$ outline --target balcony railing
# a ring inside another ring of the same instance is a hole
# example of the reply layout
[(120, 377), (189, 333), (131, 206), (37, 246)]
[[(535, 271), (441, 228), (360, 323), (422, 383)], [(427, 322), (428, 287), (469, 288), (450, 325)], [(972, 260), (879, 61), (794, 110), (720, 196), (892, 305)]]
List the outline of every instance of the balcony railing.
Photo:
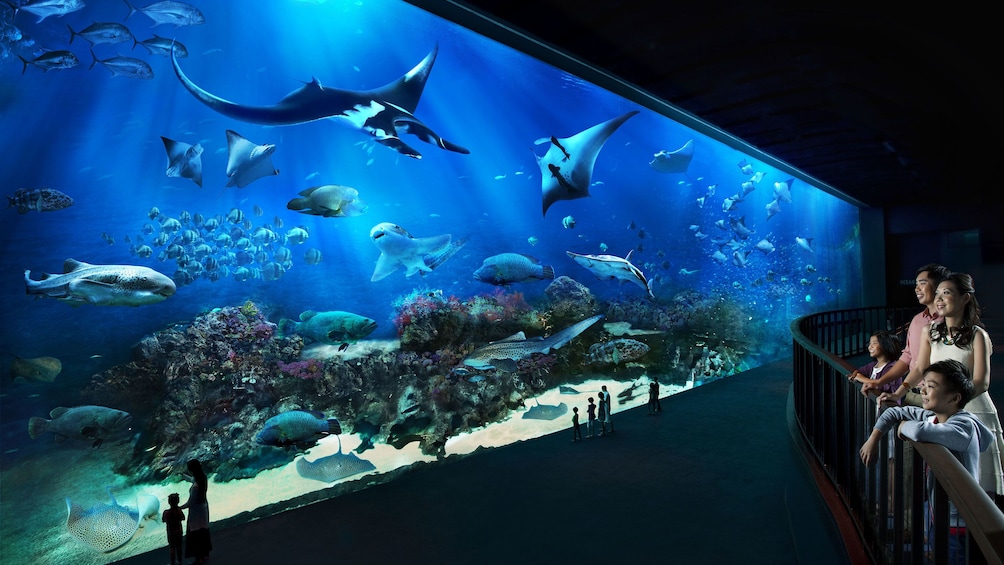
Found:
[[(950, 523), (949, 501), (953, 502), (965, 524), (968, 563), (1004, 563), (1004, 514), (948, 450), (937, 444), (905, 442), (897, 438), (892, 442), (882, 440), (878, 461), (865, 468), (857, 452), (874, 428), (877, 412), (875, 398), (861, 395), (860, 385), (845, 378), (856, 367), (845, 359), (866, 354), (871, 333), (883, 329), (898, 332), (902, 338), (917, 309), (867, 308), (820, 313), (800, 318), (792, 322), (794, 379), (793, 386), (795, 418), (808, 452), (813, 455), (839, 495), (873, 563), (947, 563), (949, 559), (949, 535), (956, 525)], [(934, 478), (930, 497), (925, 486), (924, 468), (929, 468)]]

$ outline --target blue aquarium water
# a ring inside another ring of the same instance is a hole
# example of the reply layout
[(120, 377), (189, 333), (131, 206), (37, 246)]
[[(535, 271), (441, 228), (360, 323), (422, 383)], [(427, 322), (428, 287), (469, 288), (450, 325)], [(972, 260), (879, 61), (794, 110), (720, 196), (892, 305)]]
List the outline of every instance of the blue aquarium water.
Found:
[[(809, 312), (861, 306), (858, 210), (853, 206), (743, 149), (687, 127), (641, 105), (400, 1), (153, 2), (13, 0), (22, 8), (0, 7), (0, 121), (5, 141), (1, 159), (9, 205), (2, 228), (3, 353), (12, 370), (1, 396), (4, 530), (22, 495), (46, 511), (18, 531), (18, 554), (47, 558), (70, 550), (76, 562), (114, 562), (136, 539), (110, 549), (95, 543), (101, 518), (121, 513), (140, 522), (141, 497), (112, 503), (104, 488), (137, 489), (179, 484), (187, 459), (201, 458), (219, 485), (236, 485), (282, 468), (319, 490), (346, 479), (302, 453), (327, 435), (343, 438), (332, 451), (357, 474), (384, 470), (367, 455), (406, 449), (441, 460), (451, 439), (515, 418), (526, 408), (545, 405), (527, 416), (570, 426), (568, 402), (542, 403), (540, 397), (608, 382), (624, 408), (657, 378), (667, 393), (789, 356), (789, 322)], [(320, 415), (293, 425), (290, 439), (261, 443), (270, 417), (302, 418), (311, 410)], [(126, 423), (103, 412), (74, 419), (56, 408), (91, 407), (129, 413)], [(523, 330), (524, 336), (502, 352), (475, 349)], [(84, 520), (68, 528), (65, 501), (81, 499)]]

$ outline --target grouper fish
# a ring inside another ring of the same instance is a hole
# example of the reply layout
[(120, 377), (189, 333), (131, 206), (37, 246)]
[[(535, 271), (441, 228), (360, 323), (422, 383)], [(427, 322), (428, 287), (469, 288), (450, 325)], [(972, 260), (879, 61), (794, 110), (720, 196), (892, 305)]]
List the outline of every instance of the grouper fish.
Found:
[(30, 270), (25, 270), (24, 275), (26, 293), (55, 298), (75, 306), (86, 304), (113, 306), (136, 306), (159, 303), (175, 293), (176, 285), (171, 278), (148, 267), (127, 265), (94, 265), (70, 258), (65, 261), (63, 274), (44, 274), (41, 280), (30, 279)]
[(376, 329), (377, 323), (372, 319), (361, 315), (343, 311), (337, 311), (317, 312), (309, 310), (301, 313), (299, 322), (284, 318), (279, 321), (279, 329), (284, 334), (295, 333), (329, 345), (340, 345), (340, 349), (344, 350), (348, 345), (366, 337)]
[(281, 447), (297, 446), (304, 449), (308, 448), (318, 439), (329, 434), (340, 434), (342, 430), (339, 421), (334, 418), (327, 418), (322, 412), (305, 410), (290, 410), (269, 418), (255, 437), (257, 443), (263, 445)]
[(547, 338), (537, 337), (527, 339), (522, 331), (507, 338), (490, 343), (474, 350), (463, 362), (467, 366), (482, 370), (496, 368), (509, 372), (516, 372), (518, 361), (529, 357), (534, 353), (546, 354), (565, 345), (599, 320), (603, 318), (603, 315), (595, 315), (570, 326)]
[(51, 421), (40, 417), (30, 417), (28, 424), (29, 436), (34, 439), (47, 432), (53, 432), (58, 443), (69, 438), (92, 442), (93, 447), (97, 447), (105, 440), (124, 435), (131, 430), (132, 418), (128, 412), (102, 406), (85, 405), (68, 408), (59, 406), (50, 412)]

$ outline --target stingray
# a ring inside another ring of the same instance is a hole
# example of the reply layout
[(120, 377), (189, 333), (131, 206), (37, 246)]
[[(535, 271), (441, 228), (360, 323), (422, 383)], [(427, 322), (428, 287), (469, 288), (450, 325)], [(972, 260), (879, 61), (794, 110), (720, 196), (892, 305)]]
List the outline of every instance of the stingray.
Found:
[(568, 394), (570, 395), (579, 394), (578, 390), (570, 386), (564, 385), (559, 385), (559, 394)]
[(174, 140), (161, 136), (169, 159), (169, 164), (165, 174), (169, 177), (189, 178), (199, 186), (203, 187), (202, 176), (202, 165), (201, 156), (204, 150), (200, 144), (191, 145), (187, 143)]
[(318, 459), (314, 461), (309, 461), (304, 457), (297, 459), (296, 466), (297, 472), (301, 477), (328, 483), (332, 483), (350, 476), (371, 471), (376, 468), (374, 464), (351, 453), (342, 453), (340, 439), (338, 437), (338, 452)]
[(596, 125), (567, 138), (550, 137), (550, 146), (544, 156), (534, 154), (542, 174), (542, 210), (544, 216), (551, 205), (560, 200), (571, 200), (590, 196), (589, 190), (595, 161), (606, 140), (627, 120), (639, 111), (631, 111), (620, 116)]
[(278, 175), (279, 171), (272, 164), (271, 157), (276, 149), (276, 145), (256, 145), (232, 130), (226, 130), (228, 145), (228, 162), (226, 173), (230, 180), (226, 183), (227, 187), (235, 186), (242, 188), (254, 181), (265, 176)]
[(137, 498), (139, 509), (118, 504), (109, 486), (107, 488), (112, 504), (99, 504), (86, 509), (66, 498), (68, 515), (66, 525), (68, 532), (75, 538), (97, 551), (110, 552), (120, 547), (129, 541), (138, 529), (141, 519), (141, 513), (147, 513), (149, 504), (148, 500)]
[(532, 407), (522, 415), (522, 419), (553, 420), (567, 413), (569, 407), (563, 402), (556, 405), (541, 405), (535, 398), (536, 405)]
[(694, 151), (694, 144), (693, 140), (689, 140), (680, 148), (671, 152), (662, 150), (654, 155), (654, 159), (649, 164), (654, 170), (661, 173), (685, 173), (693, 157)]

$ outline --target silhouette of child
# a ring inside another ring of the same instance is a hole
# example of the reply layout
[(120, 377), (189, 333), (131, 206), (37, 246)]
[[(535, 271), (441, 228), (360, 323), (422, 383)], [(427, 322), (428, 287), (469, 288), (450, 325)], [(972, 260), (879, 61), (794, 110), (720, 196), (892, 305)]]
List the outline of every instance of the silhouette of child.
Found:
[(182, 565), (183, 559), (182, 546), (183, 532), (182, 523), (185, 519), (185, 515), (182, 509), (179, 508), (180, 497), (178, 493), (173, 493), (168, 496), (169, 508), (164, 511), (162, 515), (162, 520), (166, 525), (166, 532), (168, 544), (170, 552), (170, 559), (171, 565), (176, 564), (176, 556), (178, 565)]
[(573, 427), (573, 442), (580, 441), (582, 437), (579, 420), (579, 411), (578, 407), (573, 407), (573, 415), (572, 419)]

